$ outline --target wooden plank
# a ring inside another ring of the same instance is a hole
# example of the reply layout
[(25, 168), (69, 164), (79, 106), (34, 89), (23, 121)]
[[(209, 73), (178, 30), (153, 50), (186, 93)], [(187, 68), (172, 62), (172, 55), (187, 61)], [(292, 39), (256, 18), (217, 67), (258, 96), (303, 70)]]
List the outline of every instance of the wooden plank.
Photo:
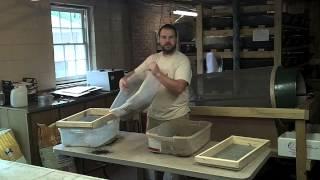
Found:
[[(86, 110), (85, 110), (73, 115), (63, 119), (56, 122), (56, 126), (61, 128), (96, 128), (108, 123), (106, 122), (115, 119), (115, 117), (110, 113), (108, 108), (90, 108)], [(94, 121), (88, 122), (84, 121), (80, 121), (82, 117), (86, 116), (87, 115), (93, 115), (100, 116), (102, 117), (97, 117)]]
[(198, 14), (196, 20), (196, 39), (197, 57), (197, 74), (203, 74), (203, 16), (202, 18), (203, 9), (202, 4), (200, 4), (196, 6), (197, 12)]
[(306, 126), (304, 121), (295, 121), (296, 139), (296, 179), (299, 180), (305, 180), (307, 179), (306, 174), (307, 159), (306, 140)]
[[(250, 145), (254, 146), (258, 146), (266, 142), (266, 139), (253, 138), (249, 137), (235, 136), (233, 136), (233, 143), (243, 145), (249, 144), (247, 143), (250, 142)], [(269, 141), (268, 139), (267, 141)]]
[(205, 151), (198, 155), (200, 156), (202, 155), (206, 157), (211, 157), (222, 150), (226, 148), (230, 145), (233, 144), (232, 138), (230, 137), (226, 139), (217, 144), (209, 149)]
[(273, 10), (274, 12), (274, 8), (275, 8), (273, 4), (265, 4), (267, 5), (262, 5), (246, 6), (242, 6), (240, 7), (241, 13), (249, 13), (264, 12), (268, 12), (272, 13)]
[[(223, 30), (212, 30), (204, 31), (204, 35), (205, 37), (208, 36), (233, 36), (233, 31), (229, 29), (225, 29)], [(252, 36), (253, 31), (257, 29), (268, 29), (270, 34), (273, 35), (274, 33), (274, 28), (269, 27), (265, 28), (252, 28), (248, 27), (246, 28), (241, 28), (240, 31), (240, 35), (241, 37), (246, 36)]]
[(91, 115), (97, 115), (104, 116), (110, 114), (109, 108), (89, 108), (88, 110), (88, 114)]
[(239, 167), (243, 167), (255, 158), (260, 154), (267, 149), (269, 150), (270, 142), (269, 140), (264, 140), (266, 141), (257, 146), (256, 147), (255, 149), (243, 157), (239, 160)]
[(240, 52), (240, 57), (243, 58), (273, 58), (274, 54), (274, 52), (272, 51), (250, 51), (246, 52)]
[(232, 117), (243, 117), (260, 118), (289, 119), (308, 120), (308, 110), (301, 109), (283, 108), (264, 108), (242, 107), (223, 107), (203, 106), (192, 106), (191, 109), (191, 115), (202, 115), (211, 116)]
[(61, 121), (56, 123), (57, 125), (57, 127), (64, 128), (93, 128), (92, 125), (92, 123), (90, 122), (73, 121), (72, 121)]
[[(244, 51), (240, 52), (240, 58), (273, 58), (274, 56), (274, 51)], [(230, 59), (234, 56), (232, 56), (232, 52), (214, 52), (215, 55), (220, 56), (223, 58), (227, 58)]]
[[(266, 12), (273, 13), (274, 11), (274, 5), (270, 4), (266, 4), (268, 5), (259, 5), (245, 6), (241, 6), (240, 9), (241, 13), (245, 13), (243, 14), (250, 13), (255, 13)], [(232, 15), (232, 8), (227, 6), (218, 6), (216, 7), (211, 8), (213, 9), (208, 9), (204, 11), (204, 15), (207, 16), (228, 16)]]

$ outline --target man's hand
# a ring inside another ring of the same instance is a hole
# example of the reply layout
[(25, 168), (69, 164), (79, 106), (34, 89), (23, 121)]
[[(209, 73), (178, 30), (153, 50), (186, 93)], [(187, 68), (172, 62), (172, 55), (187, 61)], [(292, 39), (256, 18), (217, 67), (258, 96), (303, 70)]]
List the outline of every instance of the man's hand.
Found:
[(127, 89), (128, 88), (128, 84), (127, 77), (124, 77), (120, 79), (119, 84), (120, 89)]
[(152, 62), (151, 62), (148, 67), (150, 71), (151, 71), (153, 75), (158, 76), (159, 76), (159, 75), (161, 72), (158, 65), (156, 64), (158, 63)]

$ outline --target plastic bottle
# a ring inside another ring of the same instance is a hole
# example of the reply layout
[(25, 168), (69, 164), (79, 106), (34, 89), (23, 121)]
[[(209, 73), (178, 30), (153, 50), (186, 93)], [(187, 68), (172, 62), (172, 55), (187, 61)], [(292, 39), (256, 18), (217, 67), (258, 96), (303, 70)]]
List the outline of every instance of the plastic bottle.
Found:
[(10, 98), (10, 103), (12, 107), (24, 107), (28, 105), (28, 102), (27, 89), (25, 85), (19, 85), (19, 86), (15, 88), (11, 91)]

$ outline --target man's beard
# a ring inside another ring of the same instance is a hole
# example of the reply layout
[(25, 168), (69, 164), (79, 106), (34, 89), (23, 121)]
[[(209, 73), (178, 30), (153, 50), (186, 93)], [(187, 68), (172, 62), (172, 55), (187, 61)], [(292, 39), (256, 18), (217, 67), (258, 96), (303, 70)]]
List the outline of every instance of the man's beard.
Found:
[(165, 46), (161, 46), (162, 52), (165, 54), (173, 54), (174, 53), (176, 49), (176, 45), (172, 46), (170, 49), (166, 49)]

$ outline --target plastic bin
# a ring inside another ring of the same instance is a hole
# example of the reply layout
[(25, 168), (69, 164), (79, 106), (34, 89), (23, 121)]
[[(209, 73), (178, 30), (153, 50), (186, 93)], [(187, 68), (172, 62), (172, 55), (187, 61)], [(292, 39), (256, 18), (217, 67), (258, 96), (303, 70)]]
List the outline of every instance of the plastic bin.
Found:
[(115, 137), (119, 134), (119, 119), (111, 114), (110, 115), (109, 109), (103, 108), (91, 108), (66, 118), (57, 122), (56, 124), (59, 129), (61, 137), (61, 141), (63, 145), (68, 146), (77, 146), (92, 147), (96, 147), (112, 142)]
[(146, 134), (148, 138), (148, 145), (149, 149), (153, 152), (167, 154), (171, 154), (179, 156), (190, 156), (202, 147), (209, 142), (211, 135), (211, 122), (201, 121), (178, 120), (176, 121), (169, 121), (147, 131)]

